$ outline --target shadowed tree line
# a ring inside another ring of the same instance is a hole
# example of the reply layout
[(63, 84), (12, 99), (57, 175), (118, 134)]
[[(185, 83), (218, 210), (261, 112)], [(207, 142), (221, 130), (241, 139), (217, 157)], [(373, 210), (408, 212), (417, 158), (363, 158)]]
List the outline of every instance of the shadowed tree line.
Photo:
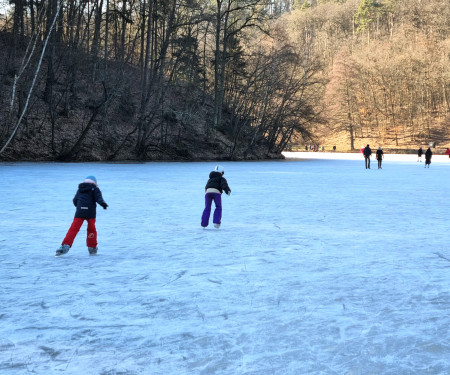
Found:
[(0, 20), (0, 57), (3, 62), (0, 72), (1, 121), (0, 126), (0, 157), (14, 159), (35, 158), (65, 160), (91, 160), (185, 158), (194, 159), (218, 156), (227, 159), (278, 156), (297, 132), (309, 137), (311, 125), (318, 119), (317, 94), (324, 90), (320, 62), (313, 50), (314, 38), (306, 33), (301, 40), (291, 41), (285, 28), (277, 20), (282, 13), (292, 9), (293, 3), (261, 0), (121, 0), (45, 0), (11, 0)]

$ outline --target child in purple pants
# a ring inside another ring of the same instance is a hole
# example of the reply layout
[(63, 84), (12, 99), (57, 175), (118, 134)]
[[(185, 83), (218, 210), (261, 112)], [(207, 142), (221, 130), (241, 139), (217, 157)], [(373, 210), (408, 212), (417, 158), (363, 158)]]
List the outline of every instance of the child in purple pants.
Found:
[(224, 190), (227, 195), (230, 195), (231, 191), (228, 185), (227, 180), (223, 177), (224, 173), (224, 168), (218, 164), (211, 173), (210, 171), (209, 179), (205, 187), (205, 208), (202, 215), (201, 226), (204, 228), (208, 227), (211, 210), (212, 200), (215, 204), (215, 209), (213, 217), (214, 228), (219, 228), (221, 223), (222, 209), (221, 199), (221, 195)]

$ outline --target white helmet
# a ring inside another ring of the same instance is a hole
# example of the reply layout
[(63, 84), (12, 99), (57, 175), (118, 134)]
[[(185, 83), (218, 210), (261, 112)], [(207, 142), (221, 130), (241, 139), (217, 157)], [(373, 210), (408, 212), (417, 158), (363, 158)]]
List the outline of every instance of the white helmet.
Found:
[(224, 171), (224, 167), (220, 165), (216, 165), (213, 171), (222, 173), (223, 175)]

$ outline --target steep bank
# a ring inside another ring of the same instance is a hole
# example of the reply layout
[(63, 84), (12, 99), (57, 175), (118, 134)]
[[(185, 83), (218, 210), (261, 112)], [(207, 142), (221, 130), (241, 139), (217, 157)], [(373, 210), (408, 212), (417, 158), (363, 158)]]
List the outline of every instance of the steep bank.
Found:
[[(107, 66), (90, 55), (66, 49), (51, 61), (45, 56), (40, 67), (37, 55), (31, 57), (28, 67), (22, 71), (22, 57), (26, 56), (25, 45), (11, 53), (10, 34), (2, 32), (0, 36), (0, 59), (3, 67), (0, 71), (0, 149), (9, 144), (0, 155), (2, 161), (103, 161), (136, 160), (251, 160), (274, 158), (282, 158), (281, 152), (272, 152), (263, 136), (249, 125), (241, 127), (238, 132), (231, 131), (232, 114), (225, 109), (223, 115), (224, 126), (215, 127), (210, 123), (213, 100), (204, 90), (186, 85), (163, 82), (144, 98), (139, 87), (141, 72), (136, 67), (121, 63), (109, 61)], [(28, 107), (18, 127), (18, 122), (27, 104), (28, 99)], [(30, 95), (30, 86), (36, 76), (36, 82)], [(52, 68), (56, 74), (48, 75)]]

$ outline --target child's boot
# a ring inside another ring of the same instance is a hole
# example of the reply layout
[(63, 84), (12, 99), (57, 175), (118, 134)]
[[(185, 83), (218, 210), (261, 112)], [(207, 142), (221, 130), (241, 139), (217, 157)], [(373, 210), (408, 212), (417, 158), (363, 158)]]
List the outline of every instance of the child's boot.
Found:
[(92, 256), (97, 254), (98, 247), (97, 249), (97, 247), (93, 248), (95, 247), (88, 247), (89, 255), (91, 255)]
[(70, 247), (70, 246), (66, 244), (62, 244), (64, 245), (61, 245), (59, 249), (56, 250), (56, 252), (55, 256), (59, 256), (65, 254), (69, 251)]

